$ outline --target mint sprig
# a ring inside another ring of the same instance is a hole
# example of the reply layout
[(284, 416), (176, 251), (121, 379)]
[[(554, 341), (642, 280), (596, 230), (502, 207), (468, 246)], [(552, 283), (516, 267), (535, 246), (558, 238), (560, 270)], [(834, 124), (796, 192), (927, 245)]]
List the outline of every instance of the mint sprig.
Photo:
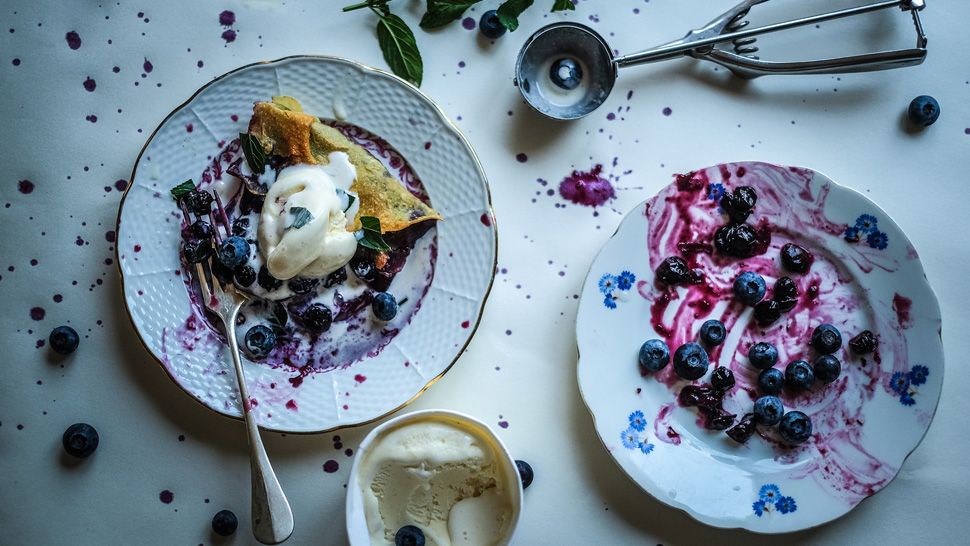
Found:
[(385, 3), (381, 9), (372, 9), (380, 18), (376, 29), (378, 41), (384, 58), (394, 74), (419, 87), (423, 77), (423, 62), (413, 32), (401, 18), (391, 13)]
[(301, 228), (310, 222), (313, 221), (314, 217), (310, 211), (303, 207), (295, 206), (289, 208), (289, 213), (294, 216), (294, 221), (287, 228), (299, 229)]
[(518, 16), (533, 4), (535, 0), (507, 0), (498, 7), (496, 14), (501, 24), (511, 32), (513, 32), (519, 27)]
[(368, 216), (362, 216), (360, 219), (362, 227), (359, 233), (358, 243), (362, 246), (381, 252), (386, 252), (390, 250), (390, 246), (383, 240), (380, 221), (379, 218)]
[(575, 10), (575, 5), (573, 0), (555, 0), (554, 4), (550, 12), (573, 10)]
[(241, 146), (250, 169), (255, 173), (261, 174), (265, 172), (266, 155), (261, 143), (256, 136), (246, 133), (239, 133)]
[(467, 9), (482, 0), (427, 0), (427, 10), (420, 22), (420, 26), (425, 29), (432, 29), (441, 27), (461, 17)]
[(173, 198), (178, 202), (186, 195), (195, 190), (195, 184), (193, 179), (188, 179), (188, 180), (171, 188), (170, 192)]

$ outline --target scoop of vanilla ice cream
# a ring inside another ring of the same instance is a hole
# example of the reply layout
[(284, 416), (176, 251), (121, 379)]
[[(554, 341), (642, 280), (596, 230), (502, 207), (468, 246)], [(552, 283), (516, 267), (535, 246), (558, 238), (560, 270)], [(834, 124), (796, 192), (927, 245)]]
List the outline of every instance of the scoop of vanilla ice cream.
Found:
[(357, 174), (346, 153), (332, 152), (327, 165), (295, 165), (283, 169), (268, 191), (260, 214), (258, 230), (260, 249), (270, 274), (277, 279), (286, 280), (297, 276), (322, 277), (340, 268), (350, 261), (356, 250), (357, 242), (353, 233), (347, 231), (348, 222), (340, 192), (346, 193)]

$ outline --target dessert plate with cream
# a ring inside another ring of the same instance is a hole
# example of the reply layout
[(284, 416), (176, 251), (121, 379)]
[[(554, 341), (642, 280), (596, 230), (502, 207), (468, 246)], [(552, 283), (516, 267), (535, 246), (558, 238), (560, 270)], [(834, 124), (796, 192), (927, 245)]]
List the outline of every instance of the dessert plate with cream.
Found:
[[(493, 279), (497, 241), (487, 183), (473, 150), (446, 116), (419, 90), (392, 75), (338, 58), (300, 56), (242, 67), (205, 86), (161, 122), (139, 155), (119, 213), (117, 251), (127, 309), (141, 341), (172, 379), (198, 402), (224, 415), (240, 418), (243, 403), (251, 407), (261, 428), (287, 432), (319, 432), (375, 421), (413, 400), (452, 366), (474, 333)], [(249, 297), (235, 326), (251, 400), (241, 402), (228, 363), (225, 334), (205, 312), (195, 274), (196, 263), (206, 263), (206, 273)]]
[[(889, 485), (925, 434), (936, 411), (944, 373), (940, 309), (913, 245), (890, 216), (867, 198), (812, 169), (751, 162), (722, 164), (679, 175), (655, 196), (632, 210), (593, 262), (583, 287), (577, 322), (579, 386), (605, 448), (631, 479), (655, 498), (711, 526), (782, 534), (821, 525), (848, 513), (862, 501)], [(752, 409), (756, 400), (775, 388), (785, 412), (802, 412), (811, 427), (798, 437)], [(759, 381), (760, 368), (783, 371), (797, 359), (815, 363), (815, 380), (807, 385), (786, 374), (783, 388)], [(734, 284), (744, 271), (760, 277), (765, 284), (754, 305)], [(752, 346), (764, 342), (776, 347), (777, 363), (749, 358)], [(668, 358), (659, 350), (640, 357), (640, 345), (653, 338), (669, 347)], [(701, 334), (702, 324), (711, 319), (721, 322), (727, 335)], [(830, 324), (842, 337), (812, 340), (816, 327)], [(842, 364), (834, 378), (817, 364), (835, 357)], [(689, 360), (701, 347), (709, 363), (703, 373), (704, 358)], [(696, 343), (691, 351), (677, 349)]]

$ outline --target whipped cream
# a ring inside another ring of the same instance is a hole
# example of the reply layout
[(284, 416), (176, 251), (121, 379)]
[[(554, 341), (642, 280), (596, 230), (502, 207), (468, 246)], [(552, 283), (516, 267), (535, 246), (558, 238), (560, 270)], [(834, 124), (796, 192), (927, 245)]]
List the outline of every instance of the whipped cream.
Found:
[(285, 281), (294, 277), (323, 277), (348, 263), (356, 251), (357, 241), (354, 234), (346, 229), (359, 205), (356, 199), (347, 211), (349, 190), (357, 173), (345, 152), (332, 152), (327, 165), (300, 164), (284, 168), (268, 190), (259, 219), (258, 236), (262, 255), (271, 276)]
[(513, 489), (492, 443), (486, 438), (469, 430), (441, 420), (427, 419), (406, 424), (391, 430), (378, 438), (360, 463), (359, 486), (362, 491), (365, 516), (372, 545), (391, 545), (397, 530), (406, 525), (415, 525), (424, 532), (427, 546), (447, 546), (456, 545), (481, 546), (498, 544), (508, 535), (513, 515)]

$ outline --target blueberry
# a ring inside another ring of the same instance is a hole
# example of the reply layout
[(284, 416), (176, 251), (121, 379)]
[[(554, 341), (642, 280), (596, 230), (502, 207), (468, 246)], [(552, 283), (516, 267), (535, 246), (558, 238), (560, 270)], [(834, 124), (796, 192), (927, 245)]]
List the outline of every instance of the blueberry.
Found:
[(72, 353), (76, 350), (79, 344), (79, 337), (76, 331), (70, 326), (63, 325), (55, 328), (51, 331), (48, 339), (51, 349), (60, 354), (65, 355)]
[(772, 299), (778, 303), (779, 310), (783, 312), (788, 312), (796, 306), (798, 301), (798, 288), (796, 282), (789, 277), (781, 277), (776, 282), (773, 291), (773, 295)]
[(320, 334), (330, 329), (333, 319), (332, 311), (325, 305), (321, 303), (313, 303), (306, 308), (300, 315), (300, 320), (309, 331), (315, 334)]
[(183, 236), (188, 235), (188, 238), (192, 238), (204, 240), (210, 240), (213, 236), (214, 233), (211, 224), (205, 220), (199, 219), (192, 223), (183, 235)]
[(316, 288), (320, 281), (316, 278), (297, 277), (288, 281), (288, 286), (290, 290), (296, 294), (303, 295), (310, 293)]
[(733, 286), (734, 293), (738, 300), (744, 304), (750, 306), (754, 306), (764, 299), (767, 290), (764, 278), (759, 274), (749, 271), (744, 271), (735, 280)]
[(758, 342), (749, 349), (748, 356), (750, 362), (752, 366), (760, 370), (764, 370), (772, 367), (777, 363), (779, 356), (776, 347), (770, 343), (766, 342)]
[(531, 465), (527, 462), (523, 460), (515, 460), (515, 464), (521, 480), (523, 489), (529, 488), (534, 479), (534, 471)]
[(784, 373), (780, 370), (775, 368), (769, 368), (760, 372), (758, 379), (758, 386), (762, 393), (772, 395), (780, 393), (783, 387), (785, 379)]
[(720, 321), (715, 319), (711, 319), (704, 322), (700, 329), (700, 336), (702, 341), (709, 346), (715, 346), (724, 342), (726, 335), (726, 330), (724, 324)]
[(324, 288), (329, 288), (343, 283), (348, 279), (347, 271), (345, 267), (341, 267), (328, 275), (324, 281)]
[(84, 423), (76, 423), (67, 428), (64, 433), (62, 439), (62, 443), (65, 451), (70, 455), (79, 458), (85, 458), (89, 456), (97, 449), (99, 442), (99, 436), (95, 428), (88, 424)]
[(696, 380), (703, 376), (707, 371), (709, 364), (708, 354), (703, 347), (696, 343), (691, 342), (680, 346), (675, 352), (673, 361), (675, 372), (682, 378), (688, 380)]
[(818, 356), (814, 362), (814, 373), (816, 378), (824, 383), (830, 383), (836, 380), (841, 375), (841, 363), (835, 356), (826, 354)]
[(842, 338), (840, 332), (831, 324), (824, 323), (815, 328), (811, 337), (811, 344), (820, 354), (832, 354), (841, 348), (842, 342)]
[(683, 406), (690, 407), (697, 407), (706, 413), (710, 413), (720, 411), (724, 392), (712, 387), (693, 385), (687, 385), (683, 387), (678, 395), (678, 400)]
[(798, 411), (788, 411), (782, 418), (779, 424), (779, 432), (783, 440), (790, 444), (800, 444), (812, 436), (812, 423), (808, 416), (802, 412)]
[(395, 546), (425, 546), (425, 535), (418, 527), (411, 525), (407, 525), (400, 528), (395, 535)]
[(550, 68), (550, 80), (557, 86), (563, 89), (570, 90), (574, 89), (579, 86), (583, 76), (581, 67), (574, 59), (568, 58), (561, 58), (554, 62)]
[(257, 276), (257, 281), (258, 285), (267, 291), (272, 291), (282, 286), (283, 281), (277, 279), (270, 274), (266, 266), (264, 265), (260, 267)]
[(756, 421), (762, 425), (772, 426), (778, 423), (781, 419), (784, 413), (784, 407), (781, 400), (777, 396), (767, 395), (759, 398), (755, 401), (753, 411)]
[(714, 369), (711, 376), (711, 385), (716, 389), (722, 391), (728, 390), (735, 386), (736, 381), (733, 373), (729, 368), (723, 367), (719, 367)]
[(225, 284), (233, 281), (234, 275), (233, 269), (225, 265), (218, 260), (210, 262), (210, 268), (213, 275), (221, 282)]
[(181, 247), (183, 255), (188, 263), (199, 263), (207, 259), (212, 253), (212, 246), (209, 240), (192, 239), (192, 240), (183, 241)]
[(849, 345), (854, 353), (861, 355), (872, 353), (876, 349), (878, 344), (876, 336), (870, 330), (864, 330), (850, 340)]
[(227, 267), (234, 269), (247, 261), (250, 254), (250, 245), (245, 239), (239, 236), (233, 236), (227, 238), (219, 245), (217, 257), (220, 262)]
[(246, 334), (244, 340), (245, 349), (253, 358), (258, 359), (265, 358), (272, 350), (276, 343), (276, 336), (272, 329), (264, 325), (256, 325), (249, 329)]
[(385, 321), (390, 321), (396, 316), (398, 309), (398, 304), (395, 298), (390, 294), (386, 292), (379, 292), (375, 294), (372, 304), (372, 308), (374, 315), (378, 320)]
[(940, 115), (941, 110), (939, 104), (935, 98), (925, 95), (921, 95), (913, 99), (910, 104), (908, 110), (908, 117), (911, 123), (917, 126), (927, 127), (936, 122)]
[(754, 317), (758, 325), (763, 327), (771, 324), (781, 318), (781, 304), (774, 300), (765, 300), (758, 303), (754, 309)]
[(184, 196), (183, 199), (190, 211), (200, 215), (206, 215), (210, 212), (213, 199), (212, 195), (208, 191), (193, 190)]
[(739, 258), (749, 258), (756, 254), (758, 247), (758, 238), (757, 234), (752, 227), (746, 224), (731, 224), (720, 227), (715, 233), (714, 243), (717, 250), (724, 254)]
[(705, 429), (716, 430), (725, 430), (729, 428), (735, 423), (736, 415), (721, 410), (714, 412), (707, 413), (704, 423)]
[(221, 536), (230, 536), (235, 532), (238, 526), (238, 520), (235, 514), (229, 510), (221, 510), (214, 515), (212, 521), (212, 528), (215, 533)]
[(788, 270), (797, 273), (804, 274), (809, 270), (814, 260), (814, 256), (806, 249), (798, 245), (792, 243), (788, 243), (782, 246), (781, 253), (781, 260), (784, 267)]
[(640, 366), (649, 371), (657, 371), (667, 366), (670, 360), (670, 352), (666, 343), (658, 339), (650, 339), (643, 343), (639, 350), (638, 359)]
[(489, 10), (484, 12), (479, 23), (479, 31), (487, 38), (492, 39), (496, 39), (504, 35), (507, 29), (501, 22), (498, 17), (496, 10)]
[(240, 236), (245, 236), (249, 230), (250, 224), (250, 219), (247, 217), (240, 217), (233, 221), (231, 229), (233, 235)]
[(737, 424), (726, 431), (726, 433), (730, 438), (739, 443), (745, 443), (752, 436), (755, 431), (755, 423), (754, 414), (748, 413), (743, 415)]
[(807, 361), (803, 360), (797, 360), (792, 362), (786, 367), (785, 374), (785, 382), (787, 386), (793, 390), (806, 390), (810, 388), (815, 378), (813, 369)]
[(754, 189), (749, 186), (740, 186), (734, 189), (733, 194), (725, 194), (720, 201), (720, 206), (729, 216), (733, 223), (743, 223), (751, 213), (757, 200), (757, 195)]
[(234, 274), (235, 283), (242, 287), (249, 287), (255, 282), (257, 275), (255, 270), (250, 265), (244, 265), (236, 270)]
[(687, 282), (690, 278), (691, 272), (686, 261), (674, 255), (663, 260), (656, 270), (656, 277), (662, 282), (669, 285), (675, 285)]
[(351, 269), (360, 280), (367, 282), (372, 281), (376, 278), (377, 272), (374, 262), (370, 259), (363, 257), (354, 257), (350, 262)]

